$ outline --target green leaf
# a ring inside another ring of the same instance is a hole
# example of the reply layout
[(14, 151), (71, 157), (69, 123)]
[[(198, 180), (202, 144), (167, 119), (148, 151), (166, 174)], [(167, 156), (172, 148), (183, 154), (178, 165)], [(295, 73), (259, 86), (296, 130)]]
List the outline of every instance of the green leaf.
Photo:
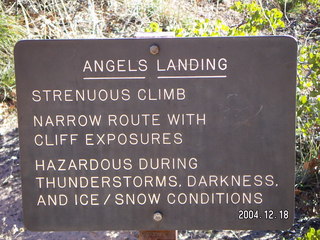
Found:
[(303, 104), (307, 103), (308, 99), (307, 96), (303, 95), (301, 97), (300, 95), (299, 101)]

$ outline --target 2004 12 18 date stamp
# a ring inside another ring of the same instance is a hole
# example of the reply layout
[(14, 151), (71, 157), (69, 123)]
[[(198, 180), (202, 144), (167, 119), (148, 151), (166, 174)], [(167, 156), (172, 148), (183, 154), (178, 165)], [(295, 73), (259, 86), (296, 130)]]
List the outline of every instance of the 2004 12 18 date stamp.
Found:
[(244, 210), (239, 210), (238, 213), (238, 219), (241, 220), (261, 219), (270, 220), (281, 219), (285, 220), (289, 219), (289, 210), (286, 209), (282, 210), (274, 210), (270, 209), (264, 210), (258, 210), (246, 209)]

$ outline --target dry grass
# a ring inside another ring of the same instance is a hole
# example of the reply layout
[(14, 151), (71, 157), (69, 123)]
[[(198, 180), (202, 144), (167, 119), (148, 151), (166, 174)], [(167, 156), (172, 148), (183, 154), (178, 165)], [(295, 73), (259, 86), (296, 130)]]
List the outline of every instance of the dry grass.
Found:
[(10, 15), (15, 15), (19, 17), (21, 25), (25, 26), (27, 34), (27, 38), (38, 39), (51, 39), (62, 38), (66, 39), (75, 38), (103, 38), (126, 37), (132, 37), (137, 32), (141, 32), (152, 22), (159, 22), (164, 29), (170, 29), (170, 26), (178, 25), (181, 22), (190, 21), (195, 18), (209, 18), (214, 19), (222, 8), (226, 8), (226, 4), (220, 4), (204, 1), (157, 0), (68, 0), (19, 0), (17, 1), (6, 1), (6, 13)]

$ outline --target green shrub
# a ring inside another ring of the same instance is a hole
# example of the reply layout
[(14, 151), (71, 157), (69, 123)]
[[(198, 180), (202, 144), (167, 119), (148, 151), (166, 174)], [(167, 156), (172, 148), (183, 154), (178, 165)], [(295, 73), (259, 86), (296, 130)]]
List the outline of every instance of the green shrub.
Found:
[(274, 35), (277, 28), (284, 28), (286, 24), (282, 21), (283, 13), (279, 9), (275, 8), (269, 10), (264, 8), (254, 1), (251, 3), (243, 3), (239, 1), (234, 4), (231, 8), (232, 9), (245, 15), (244, 23), (232, 30), (234, 31), (229, 35), (240, 35), (236, 33), (239, 31), (252, 35), (255, 35), (259, 33), (264, 30), (271, 31)]
[(306, 234), (302, 237), (299, 237), (296, 239), (301, 240), (319, 240), (320, 238), (320, 229), (318, 230), (313, 229), (315, 228), (310, 228)]
[(7, 16), (0, 6), (0, 101), (9, 100), (15, 98), (15, 84), (14, 71), (13, 50), (14, 46), (17, 41), (22, 38), (22, 31), (14, 17)]
[[(180, 23), (180, 26), (174, 26), (167, 30), (171, 31), (175, 31), (177, 37), (195, 37), (218, 36), (235, 36), (256, 35), (265, 33), (272, 34), (276, 34), (276, 30), (280, 28), (284, 28), (285, 24), (282, 19), (284, 14), (279, 10), (275, 8), (269, 10), (264, 8), (254, 1), (250, 3), (245, 3), (238, 1), (230, 8), (233, 10), (242, 14), (244, 17), (243, 21), (239, 25), (231, 27), (225, 24), (220, 20), (211, 21), (208, 19), (198, 19), (190, 21)], [(160, 25), (156, 23), (151, 23), (147, 31), (151, 31), (158, 32), (163, 30), (158, 28)]]
[(298, 160), (302, 162), (317, 158), (319, 149), (319, 145), (320, 133), (320, 65), (320, 41), (318, 41), (306, 46), (302, 46), (299, 53), (297, 71), (298, 75), (297, 90), (297, 134), (298, 138), (297, 141), (299, 157)]

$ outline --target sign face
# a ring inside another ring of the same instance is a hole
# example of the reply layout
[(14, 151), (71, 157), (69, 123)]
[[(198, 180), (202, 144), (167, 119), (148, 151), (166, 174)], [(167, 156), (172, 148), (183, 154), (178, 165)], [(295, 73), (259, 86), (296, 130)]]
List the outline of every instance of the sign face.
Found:
[(69, 40), (22, 41), (18, 43), (15, 50), (23, 190), (24, 221), (27, 228), (36, 231), (67, 230), (118, 230), (133, 229), (156, 230), (201, 229), (282, 229), (290, 228), (294, 215), (295, 103), (296, 63), (296, 41), (287, 37), (233, 37), (229, 38)]

